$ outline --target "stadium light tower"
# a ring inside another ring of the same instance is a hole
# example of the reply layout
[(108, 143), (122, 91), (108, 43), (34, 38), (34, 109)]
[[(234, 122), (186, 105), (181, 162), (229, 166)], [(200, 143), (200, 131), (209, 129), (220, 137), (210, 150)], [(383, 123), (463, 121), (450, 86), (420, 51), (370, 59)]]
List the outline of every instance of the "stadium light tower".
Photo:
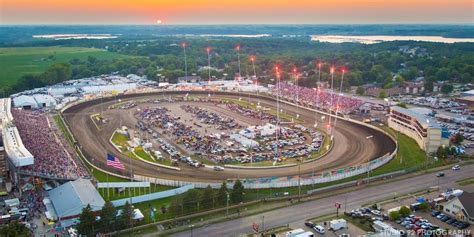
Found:
[[(320, 61), (317, 66), (318, 66), (318, 80), (316, 86), (316, 110), (319, 109), (320, 109), (320, 95), (321, 89), (320, 91), (321, 79), (321, 70), (322, 64)], [(314, 126), (316, 129), (317, 125), (317, 120), (318, 114), (319, 113), (315, 112), (315, 122)], [(323, 122), (325, 121), (320, 121)]]
[(237, 51), (238, 61), (238, 81), (242, 80), (241, 79), (241, 69), (240, 54), (240, 45), (237, 45), (235, 49)]
[[(330, 128), (329, 133), (332, 134), (332, 130), (333, 130), (331, 126), (331, 122), (333, 114), (332, 115), (333, 105), (334, 87), (334, 76), (335, 68), (333, 67), (330, 68), (331, 80), (331, 92), (330, 103), (330, 107), (329, 111), (330, 115), (328, 119), (329, 119), (329, 124), (328, 128), (329, 130)], [(331, 134), (331, 136), (331, 141), (333, 138)]]
[[(344, 78), (345, 72), (346, 74), (346, 69), (343, 68), (341, 71), (341, 77), (340, 90), (339, 95), (337, 99), (336, 107), (335, 118), (334, 125), (334, 129), (336, 128), (337, 120), (338, 113), (340, 105), (339, 103), (342, 96), (342, 90)], [(332, 133), (331, 136), (333, 136), (333, 130), (330, 132)]]
[[(259, 94), (258, 85), (258, 81), (256, 73), (255, 62), (256, 58), (254, 55), (250, 57), (250, 61), (251, 59), (254, 74), (255, 84), (257, 95)], [(258, 100), (257, 105), (260, 105), (260, 100)]]
[[(188, 81), (188, 75), (187, 64), (186, 49), (187, 45), (186, 42), (182, 42), (181, 45), (183, 49), (184, 58), (185, 70), (185, 79), (187, 83)], [(189, 92), (186, 94), (186, 98), (188, 96)]]
[(299, 116), (299, 94), (298, 79), (299, 79), (298, 76), (298, 72), (296, 67), (294, 68), (293, 69), (293, 70), (295, 81), (297, 91), (296, 92), (296, 99), (297, 105), (296, 109), (297, 109), (296, 117), (298, 120)]
[(212, 48), (208, 47), (206, 49), (208, 61), (208, 89), (209, 87), (208, 97), (210, 97), (211, 96), (210, 91), (211, 93), (211, 72), (210, 59), (210, 55), (211, 49)]
[(273, 164), (274, 166), (279, 157), (279, 138), (280, 126), (279, 128), (280, 120), (280, 81), (281, 77), (279, 69), (279, 65), (275, 66), (275, 70), (277, 82), (277, 112), (276, 131), (275, 133), (276, 137), (276, 145), (275, 156)]

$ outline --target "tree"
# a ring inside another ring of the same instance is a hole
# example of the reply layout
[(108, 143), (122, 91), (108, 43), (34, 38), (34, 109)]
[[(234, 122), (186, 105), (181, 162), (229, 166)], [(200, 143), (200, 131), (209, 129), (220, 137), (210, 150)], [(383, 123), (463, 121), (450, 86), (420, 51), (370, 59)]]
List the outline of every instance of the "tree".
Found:
[(127, 201), (125, 204), (124, 208), (122, 210), (120, 217), (120, 221), (122, 225), (122, 226), (127, 228), (130, 227), (133, 222), (133, 218), (135, 214), (133, 208), (133, 206)]
[(452, 143), (456, 145), (460, 145), (464, 140), (464, 136), (462, 134), (458, 133), (457, 134), (456, 133), (452, 139)]
[(182, 210), (182, 200), (178, 199), (180, 198), (176, 198), (172, 200), (169, 208), (167, 209), (176, 216), (180, 215), (180, 214)]
[(78, 233), (82, 235), (89, 236), (94, 236), (96, 232), (96, 220), (94, 214), (90, 205), (89, 204), (84, 208), (83, 208), (81, 213), (79, 217), (79, 223), (77, 227)]
[(358, 88), (357, 86), (356, 93), (358, 95), (364, 95), (365, 94), (365, 90), (364, 87), (360, 86)]
[(117, 212), (116, 208), (113, 205), (110, 201), (106, 201), (104, 205), (101, 210), (101, 214), (100, 216), (101, 218), (99, 222), (99, 231), (105, 233), (113, 231), (115, 228)]
[(441, 159), (446, 159), (448, 154), (448, 149), (450, 148), (440, 146), (439, 148), (438, 146), (437, 152), (437, 154), (436, 152), (438, 158)]
[(444, 94), (448, 94), (452, 92), (453, 90), (453, 86), (448, 84), (443, 84), (441, 88), (441, 92)]
[(389, 213), (389, 218), (394, 221), (395, 220), (399, 219), (400, 217), (400, 216), (399, 212), (395, 211), (393, 211)]
[(411, 210), (407, 207), (406, 206), (402, 206), (399, 211), (400, 216), (405, 217), (411, 214)]
[(382, 99), (387, 97), (387, 95), (385, 91), (386, 90), (381, 90), (379, 94), (379, 98), (381, 98)]
[(401, 102), (396, 105), (398, 106), (406, 109), (407, 107), (406, 103), (402, 102)]
[(184, 196), (182, 202), (183, 207), (184, 209), (187, 213), (191, 213), (197, 210), (198, 209), (199, 201), (199, 193), (196, 189), (192, 189), (188, 191), (187, 191)]
[(231, 194), (231, 199), (232, 203), (239, 203), (243, 202), (244, 194), (244, 187), (240, 180), (236, 180), (233, 186), (233, 188)]
[(228, 192), (227, 185), (226, 181), (223, 181), (223, 182), (219, 190), (218, 189), (217, 199), (219, 204), (222, 205), (226, 205)]
[(13, 221), (7, 225), (4, 225), (4, 226), (0, 228), (0, 236), (13, 237), (26, 237), (31, 235), (30, 230), (23, 224), (17, 221)]
[(425, 211), (426, 209), (427, 211), (429, 207), (428, 203), (424, 202), (419, 205), (419, 209)]
[(201, 194), (200, 198), (200, 202), (203, 208), (207, 209), (213, 207), (214, 199), (214, 191), (210, 185), (208, 185), (203, 191)]

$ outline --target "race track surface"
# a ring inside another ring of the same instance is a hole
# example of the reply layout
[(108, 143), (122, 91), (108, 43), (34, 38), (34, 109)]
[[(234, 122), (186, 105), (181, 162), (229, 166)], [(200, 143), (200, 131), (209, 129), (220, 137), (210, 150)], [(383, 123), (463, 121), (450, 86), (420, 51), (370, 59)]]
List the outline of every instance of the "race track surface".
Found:
[[(127, 124), (133, 117), (133, 110), (123, 110), (120, 118), (110, 119), (105, 127), (98, 130), (90, 118), (91, 115), (105, 111), (108, 106), (114, 104), (116, 99), (124, 101), (142, 99), (161, 99), (176, 95), (183, 96), (185, 92), (159, 92), (161, 93), (134, 95), (123, 95), (116, 98), (107, 98), (82, 103), (71, 107), (64, 111), (63, 115), (73, 134), (87, 159), (96, 166), (118, 174), (129, 175), (130, 167), (134, 174), (165, 179), (189, 181), (214, 182), (230, 179), (272, 177), (298, 175), (298, 166), (254, 170), (250, 169), (231, 169), (227, 168), (223, 171), (215, 171), (211, 169), (199, 168), (194, 168), (180, 162), (180, 171), (161, 168), (133, 159), (129, 159), (117, 151), (108, 140), (115, 129), (123, 125), (133, 128), (135, 124)], [(334, 134), (333, 149), (326, 155), (316, 160), (301, 165), (301, 174), (309, 175), (325, 171), (338, 169), (350, 166), (355, 166), (380, 157), (395, 150), (395, 142), (386, 134), (366, 126), (339, 119)], [(280, 106), (284, 113), (294, 114), (298, 111), (300, 118), (304, 120), (304, 125), (311, 128), (318, 119), (318, 124), (327, 124), (328, 115), (325, 123), (321, 122), (321, 115), (309, 110), (286, 104), (280, 102)], [(122, 172), (105, 166), (107, 153), (116, 154), (125, 165), (128, 171)], [(276, 100), (267, 97), (245, 96), (242, 99), (260, 102), (265, 107), (276, 108)], [(216, 98), (239, 98), (239, 94), (233, 93), (216, 92), (211, 97)], [(207, 96), (207, 92), (190, 92), (195, 96)]]

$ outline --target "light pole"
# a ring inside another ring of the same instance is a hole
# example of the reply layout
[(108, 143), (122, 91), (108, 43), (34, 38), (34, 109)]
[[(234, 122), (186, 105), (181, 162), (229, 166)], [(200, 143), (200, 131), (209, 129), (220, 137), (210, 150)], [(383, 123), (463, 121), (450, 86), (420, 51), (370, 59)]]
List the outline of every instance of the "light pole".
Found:
[[(256, 73), (255, 62), (255, 56), (251, 56), (250, 59), (251, 60), (253, 69), (255, 82), (257, 96), (258, 98), (259, 92), (258, 85), (258, 81)], [(257, 105), (260, 105), (260, 100), (258, 100)]]
[(238, 58), (238, 72), (239, 76), (238, 77), (238, 81), (242, 80), (241, 79), (241, 70), (240, 55), (240, 45), (237, 45), (235, 49), (236, 49)]
[(193, 237), (193, 231), (194, 225), (190, 225), (189, 227), (191, 232), (191, 237)]
[(188, 81), (188, 75), (187, 64), (186, 49), (187, 45), (185, 41), (184, 43), (183, 41), (182, 46), (184, 54), (185, 71), (185, 79), (187, 83)]
[(230, 196), (228, 191), (226, 191), (226, 216), (230, 215), (229, 214), (229, 202)]
[(336, 107), (335, 118), (334, 125), (334, 129), (331, 130), (331, 136), (333, 136), (333, 131), (336, 127), (338, 114), (339, 110), (339, 105), (340, 99), (342, 95), (342, 91), (343, 83), (344, 79), (345, 69), (342, 69), (342, 73), (340, 87), (340, 92), (337, 99)]
[[(319, 109), (320, 109), (320, 88), (321, 82), (320, 84), (321, 74), (321, 69), (322, 63), (318, 63), (318, 81), (316, 83), (316, 110)], [(315, 123), (314, 127), (317, 127), (317, 116), (318, 114), (315, 110)]]
[(429, 159), (430, 140), (430, 120), (428, 119), (426, 119), (427, 125), (427, 134), (426, 151), (426, 159), (425, 168), (425, 172), (427, 172)]
[(296, 117), (298, 120), (299, 116), (299, 95), (298, 78), (298, 73), (296, 68), (293, 69), (293, 70), (295, 81), (297, 91), (296, 92), (296, 101), (297, 105), (296, 109), (297, 109)]
[(333, 139), (332, 134), (333, 127), (332, 129), (331, 124), (331, 122), (333, 114), (332, 115), (333, 105), (334, 85), (334, 71), (335, 71), (334, 67), (332, 67), (330, 68), (331, 80), (331, 89), (330, 106), (329, 111), (330, 115), (329, 120), (329, 127), (331, 136), (331, 140)]
[[(367, 183), (369, 182), (370, 172), (370, 158), (371, 157), (367, 156)], [(373, 135), (369, 135), (371, 136), (367, 136), (366, 139), (368, 140), (373, 138)]]
[(280, 92), (280, 75), (279, 68), (277, 65), (275, 68), (276, 72), (277, 82), (277, 114), (276, 129), (276, 133), (275, 131), (276, 137), (276, 150), (274, 163), (275, 165), (275, 163), (279, 157), (278, 155), (279, 147), (279, 132), (280, 114)]
[(206, 49), (208, 60), (208, 89), (209, 87), (208, 97), (212, 96), (211, 95), (210, 93), (211, 91), (211, 72), (210, 59), (210, 55), (211, 49), (212, 48), (208, 47)]

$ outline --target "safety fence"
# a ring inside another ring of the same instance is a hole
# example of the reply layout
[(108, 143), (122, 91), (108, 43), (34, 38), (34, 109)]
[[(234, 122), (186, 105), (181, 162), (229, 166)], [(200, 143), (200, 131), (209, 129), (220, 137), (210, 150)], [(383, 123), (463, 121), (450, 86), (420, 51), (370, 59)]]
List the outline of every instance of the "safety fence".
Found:
[[(372, 160), (368, 163), (360, 165), (356, 167), (350, 167), (309, 175), (278, 177), (269, 177), (254, 179), (240, 179), (246, 189), (254, 189), (277, 188), (293, 187), (301, 185), (310, 185), (331, 182), (363, 174), (382, 166), (390, 161), (396, 153), (394, 152), (390, 154), (377, 159)], [(134, 180), (146, 181), (157, 184), (169, 186), (178, 186), (193, 185), (197, 188), (206, 188), (208, 185), (215, 189), (219, 188), (222, 184), (219, 182), (197, 182), (151, 178), (146, 176), (134, 175)], [(234, 180), (228, 180), (227, 184), (229, 189), (233, 186)]]

